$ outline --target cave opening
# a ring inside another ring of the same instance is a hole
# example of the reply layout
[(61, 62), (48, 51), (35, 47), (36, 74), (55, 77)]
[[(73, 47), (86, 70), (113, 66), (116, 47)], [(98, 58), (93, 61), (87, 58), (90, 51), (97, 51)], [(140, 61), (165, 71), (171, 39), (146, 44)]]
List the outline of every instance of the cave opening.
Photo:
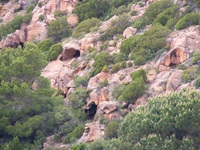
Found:
[(65, 61), (71, 59), (80, 57), (80, 51), (79, 50), (69, 49), (67, 50), (65, 50), (65, 51), (60, 58), (61, 61)]
[(88, 119), (94, 119), (94, 117), (96, 113), (97, 109), (97, 105), (94, 103), (93, 102), (90, 106), (90, 108), (85, 110), (85, 112), (87, 115)]

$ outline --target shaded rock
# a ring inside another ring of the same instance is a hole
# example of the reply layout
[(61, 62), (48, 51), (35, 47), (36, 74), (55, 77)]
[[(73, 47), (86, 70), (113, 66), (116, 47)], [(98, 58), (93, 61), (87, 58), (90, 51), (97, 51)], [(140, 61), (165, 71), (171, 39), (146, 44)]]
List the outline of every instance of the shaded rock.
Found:
[(89, 109), (90, 108), (92, 104), (96, 104), (98, 106), (101, 102), (108, 101), (109, 101), (108, 94), (108, 90), (105, 86), (104, 88), (98, 89), (94, 89), (90, 94), (87, 100), (86, 109)]
[(78, 16), (75, 14), (68, 14), (67, 19), (67, 21), (71, 27), (75, 27), (78, 22)]
[(128, 38), (133, 35), (137, 32), (137, 29), (132, 27), (129, 27), (125, 29), (123, 33), (123, 37), (125, 38)]
[(105, 126), (100, 124), (97, 120), (96, 122), (88, 123), (85, 125), (85, 131), (82, 136), (79, 140), (78, 143), (86, 142), (87, 143), (91, 142), (95, 140), (103, 137), (105, 129)]
[(166, 71), (164, 71), (159, 73), (156, 77), (156, 78), (152, 83), (149, 88), (151, 94), (152, 92), (153, 96), (156, 96), (165, 92), (166, 88), (166, 85), (168, 80), (170, 76), (172, 71), (170, 70)]
[(72, 75), (73, 70), (67, 65), (67, 62), (63, 62), (58, 60), (54, 61), (53, 61), (48, 64), (44, 70), (43, 70), (41, 75), (49, 79), (50, 79), (51, 87), (55, 88), (56, 90), (61, 89), (63, 93), (63, 94), (67, 94), (68, 88), (67, 89), (67, 85), (73, 78), (73, 73)]
[(174, 32), (170, 35), (171, 39), (170, 43), (171, 43), (170, 47), (170, 51), (168, 52), (163, 56), (161, 56), (157, 63), (156, 63), (160, 71), (165, 70), (169, 68), (171, 66), (180, 64), (184, 62), (189, 56), (189, 54), (196, 50), (198, 50), (200, 46), (200, 35), (197, 26), (192, 26), (192, 27), (179, 31)]
[(98, 33), (88, 33), (90, 34), (86, 34), (79, 42), (81, 47), (81, 50), (85, 52), (86, 50), (87, 52), (88, 48), (93, 48), (97, 45), (97, 41), (100, 39), (101, 35)]
[(90, 79), (88, 83), (87, 91), (95, 89), (98, 87), (99, 87), (99, 85), (100, 83), (105, 81), (105, 80), (109, 78), (110, 74), (105, 72), (101, 72), (95, 76), (91, 78)]
[(65, 44), (63, 44), (63, 50), (62, 55), (60, 59), (60, 60), (64, 61), (70, 59), (79, 57), (81, 52), (80, 51), (80, 46), (78, 42), (79, 41), (73, 40)]
[(182, 70), (176, 70), (172, 71), (171, 75), (168, 80), (167, 82), (166, 89), (167, 93), (169, 91), (175, 91), (180, 85), (182, 81), (181, 76), (183, 72)]
[(97, 110), (96, 117), (103, 116), (106, 118), (111, 120), (112, 119), (117, 119), (121, 118), (121, 115), (119, 114), (120, 110), (119, 112), (118, 108), (120, 104), (118, 102), (114, 101), (105, 101), (103, 102), (102, 102), (98, 105)]

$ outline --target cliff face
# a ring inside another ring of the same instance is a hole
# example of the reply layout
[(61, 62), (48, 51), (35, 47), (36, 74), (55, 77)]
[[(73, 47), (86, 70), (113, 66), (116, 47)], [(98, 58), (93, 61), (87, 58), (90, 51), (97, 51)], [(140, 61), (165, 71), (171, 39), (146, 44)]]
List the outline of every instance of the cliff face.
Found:
[[(88, 78), (88, 82), (85, 86), (88, 93), (88, 96), (82, 109), (86, 112), (91, 121), (92, 122), (85, 125), (85, 131), (80, 139), (77, 140), (77, 143), (86, 142), (91, 142), (99, 138), (104, 137), (105, 125), (100, 120), (101, 118), (105, 118), (109, 120), (121, 119), (129, 112), (137, 110), (140, 106), (147, 105), (149, 97), (161, 95), (164, 95), (172, 91), (176, 91), (188, 87), (193, 86), (194, 81), (185, 83), (181, 77), (183, 75), (184, 71), (178, 66), (183, 65), (187, 68), (192, 67), (191, 56), (194, 52), (199, 51), (200, 43), (200, 35), (198, 26), (192, 26), (182, 30), (173, 30), (166, 38), (166, 44), (170, 50), (161, 53), (156, 59), (147, 61), (145, 65), (135, 65), (134, 61), (130, 60), (125, 60), (125, 67), (115, 72), (110, 71), (112, 66), (108, 66), (92, 77)], [(60, 94), (64, 96), (64, 105), (68, 105), (69, 98), (79, 87), (83, 88), (83, 85), (77, 85), (74, 77), (89, 77), (89, 72), (91, 72), (95, 61), (94, 59), (96, 54), (91, 58), (91, 49), (96, 49), (98, 52), (105, 51), (111, 54), (118, 54), (120, 51), (120, 46), (123, 41), (133, 36), (142, 35), (151, 28), (151, 25), (146, 26), (143, 30), (139, 30), (133, 26), (129, 26), (124, 29), (122, 36), (117, 37), (113, 36), (111, 40), (107, 41), (107, 47), (102, 50), (103, 39), (102, 41), (103, 32), (112, 27), (112, 22), (117, 20), (119, 17), (115, 14), (113, 17), (105, 21), (101, 21), (98, 29), (93, 32), (88, 33), (78, 38), (71, 38), (63, 39), (62, 44), (63, 50), (57, 58), (56, 60), (52, 61), (45, 67), (41, 73), (41, 75), (49, 79), (52, 87), (57, 90), (60, 90)], [(18, 30), (10, 34), (0, 42), (0, 48), (9, 47), (16, 47), (19, 45), (28, 41), (33, 41), (38, 42), (47, 39), (47, 27), (52, 20), (55, 20), (54, 12), (58, 10), (66, 12), (67, 20), (73, 30), (78, 22), (78, 16), (72, 13), (79, 0), (39, 0), (38, 2), (41, 6), (36, 5), (32, 12), (32, 18), (29, 25), (25, 24)], [(146, 91), (140, 98), (136, 99), (134, 103), (127, 103), (119, 101), (113, 96), (113, 92), (118, 84), (129, 84), (132, 80), (131, 73), (135, 72), (140, 69), (145, 69), (147, 76)], [(29, 4), (29, 0), (21, 0), (17, 3), (8, 2), (6, 5), (0, 5), (0, 15), (4, 23), (6, 23), (14, 17), (14, 9), (21, 9), (21, 13), (23, 14)], [(131, 4), (128, 14), (132, 23), (133, 22), (142, 17), (149, 5), (157, 1), (149, 0), (148, 1), (135, 4)], [(44, 143), (44, 148), (53, 147), (69, 147), (69, 145), (56, 144), (53, 136), (48, 138), (51, 142)], [(179, 1), (173, 1), (184, 10), (184, 3), (178, 0)], [(131, 11), (135, 11), (137, 15), (134, 16), (130, 16)], [(44, 21), (39, 19), (42, 14), (44, 17)]]

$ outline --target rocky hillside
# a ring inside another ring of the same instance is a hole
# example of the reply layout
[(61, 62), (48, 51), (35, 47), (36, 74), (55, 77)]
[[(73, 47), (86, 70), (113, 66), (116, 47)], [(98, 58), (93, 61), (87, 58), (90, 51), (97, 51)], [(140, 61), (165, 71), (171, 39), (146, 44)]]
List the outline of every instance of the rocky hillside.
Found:
[(27, 0), (11, 1), (1, 0), (0, 7), (0, 73), (0, 125), (0, 141), (2, 150), (9, 149), (17, 150), (24, 149), (48, 149), (97, 150), (152, 149), (199, 149), (200, 114), (198, 109), (200, 97), (200, 43), (199, 22), (200, 18), (199, 11), (199, 0), (177, 0), (128, 0), (124, 1), (112, 0), (89, 0), (85, 1), (71, 0)]

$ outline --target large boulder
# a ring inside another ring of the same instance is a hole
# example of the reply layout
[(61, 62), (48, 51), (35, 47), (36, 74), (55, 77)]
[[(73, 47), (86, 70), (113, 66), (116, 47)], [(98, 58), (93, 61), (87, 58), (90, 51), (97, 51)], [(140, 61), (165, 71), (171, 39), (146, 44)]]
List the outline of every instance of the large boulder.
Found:
[(67, 20), (68, 24), (72, 27), (75, 27), (79, 20), (78, 16), (75, 14), (68, 14), (67, 16)]
[(177, 31), (173, 32), (170, 36), (170, 43), (167, 39), (168, 46), (170, 44), (170, 51), (160, 57), (160, 58), (155, 65), (155, 67), (159, 68), (160, 71), (164, 70), (169, 69), (170, 66), (177, 65), (182, 63), (188, 58), (191, 53), (199, 49), (200, 45), (200, 34), (198, 30), (198, 26), (192, 26), (192, 27), (179, 31)]
[(88, 123), (85, 125), (85, 131), (82, 136), (79, 140), (78, 143), (87, 142), (85, 143), (93, 142), (95, 140), (103, 137), (105, 130), (105, 126), (101, 124), (97, 121), (96, 122)]
[(137, 30), (137, 29), (132, 27), (128, 27), (124, 30), (123, 35), (123, 37), (126, 38), (128, 38), (133, 35), (136, 34)]
[(109, 78), (110, 74), (105, 72), (101, 72), (95, 76), (91, 78), (90, 79), (88, 83), (87, 90), (87, 91), (96, 89), (96, 88), (100, 86), (100, 83), (104, 82), (105, 80)]

